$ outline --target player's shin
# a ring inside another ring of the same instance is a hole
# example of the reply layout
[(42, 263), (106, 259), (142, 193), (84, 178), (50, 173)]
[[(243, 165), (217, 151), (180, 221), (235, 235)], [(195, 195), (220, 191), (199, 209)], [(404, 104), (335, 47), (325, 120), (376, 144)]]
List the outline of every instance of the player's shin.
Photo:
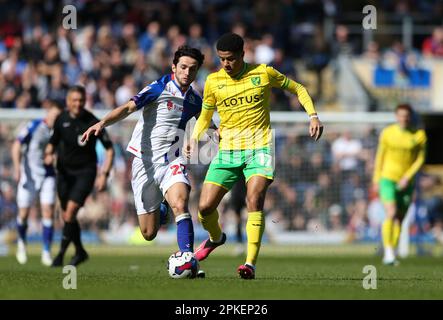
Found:
[(221, 241), (222, 237), (222, 232), (221, 228), (219, 224), (219, 214), (217, 210), (214, 210), (211, 214), (204, 216), (199, 212), (198, 215), (199, 220), (204, 228), (209, 233), (210, 241), (216, 243)]
[(246, 226), (247, 240), (248, 245), (247, 246), (247, 253), (246, 264), (253, 266), (255, 266), (259, 252), (261, 244), (262, 237), (265, 227), (265, 222), (264, 215), (262, 211), (257, 211), (248, 213), (248, 218)]
[(177, 226), (177, 240), (178, 246), (180, 251), (184, 252), (188, 251), (193, 252), (194, 248), (193, 249), (194, 243), (194, 232), (192, 218), (189, 213), (185, 213), (178, 215), (175, 219)]

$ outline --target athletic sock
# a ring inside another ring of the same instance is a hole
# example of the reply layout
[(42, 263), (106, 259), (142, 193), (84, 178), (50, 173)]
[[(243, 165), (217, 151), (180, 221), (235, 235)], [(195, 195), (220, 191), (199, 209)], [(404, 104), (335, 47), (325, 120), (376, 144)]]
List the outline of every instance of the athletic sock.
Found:
[(81, 229), (79, 224), (78, 221), (76, 221), (72, 223), (74, 224), (73, 225), (72, 242), (74, 243), (76, 251), (76, 254), (86, 250), (83, 247), (81, 240)]
[(52, 242), (53, 238), (53, 229), (54, 231), (53, 223), (52, 219), (50, 219), (44, 218), (43, 220), (42, 218), (43, 232), (43, 250), (46, 251), (50, 252)]
[(393, 222), (392, 243), (393, 248), (397, 248), (400, 236), (401, 230), (401, 225), (399, 221), (397, 220), (396, 220)]
[(26, 244), (26, 236), (27, 228), (28, 226), (26, 221), (23, 221), (23, 219), (19, 217), (18, 216), (16, 220), (17, 224), (17, 230), (19, 238), (19, 241), (22, 241), (23, 244)]
[(73, 230), (74, 227), (73, 226), (74, 223), (65, 221), (64, 224), (62, 233), (62, 237), (60, 249), (60, 254), (63, 255), (66, 251), (69, 245), (72, 240)]
[(393, 245), (392, 241), (393, 227), (393, 220), (391, 219), (386, 218), (383, 223), (382, 226), (382, 235), (383, 245), (385, 248), (388, 247), (392, 247)]
[(220, 242), (222, 238), (222, 231), (218, 221), (219, 219), (219, 214), (217, 210), (214, 210), (212, 213), (206, 216), (202, 216), (200, 212), (198, 214), (199, 221), (200, 221), (206, 231), (208, 231), (210, 240), (212, 242)]
[(194, 233), (193, 224), (190, 213), (185, 213), (178, 215), (175, 219), (177, 226), (177, 241), (180, 251), (185, 252), (189, 251), (193, 253), (194, 247)]
[(258, 255), (260, 249), (262, 236), (265, 228), (265, 222), (264, 215), (262, 211), (257, 211), (248, 213), (248, 218), (246, 226), (247, 240), (248, 245), (247, 246), (247, 253), (246, 264), (253, 266), (255, 266)]

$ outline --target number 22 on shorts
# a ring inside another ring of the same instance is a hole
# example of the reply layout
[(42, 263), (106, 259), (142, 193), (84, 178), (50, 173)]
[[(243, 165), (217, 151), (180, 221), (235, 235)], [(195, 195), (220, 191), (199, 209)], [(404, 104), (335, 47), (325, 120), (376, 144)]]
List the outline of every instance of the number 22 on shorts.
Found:
[(185, 170), (185, 166), (182, 164), (179, 165), (177, 164), (173, 165), (171, 165), (170, 168), (172, 171), (172, 175), (174, 176), (178, 174), (183, 174), (183, 173)]

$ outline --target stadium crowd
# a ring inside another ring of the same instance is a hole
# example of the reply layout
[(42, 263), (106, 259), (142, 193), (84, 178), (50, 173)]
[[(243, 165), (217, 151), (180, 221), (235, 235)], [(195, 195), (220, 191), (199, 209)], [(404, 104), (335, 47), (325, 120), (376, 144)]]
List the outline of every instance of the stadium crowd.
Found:
[[(385, 43), (372, 42), (364, 49), (359, 37), (352, 36), (346, 26), (339, 24), (342, 20), (340, 6), (336, 1), (249, 1), (214, 0), (210, 1), (150, 1), (148, 6), (142, 1), (68, 1), (77, 8), (77, 29), (69, 30), (62, 27), (62, 7), (69, 2), (28, 0), (11, 2), (0, 1), (0, 108), (13, 109), (46, 108), (49, 100), (64, 101), (68, 87), (75, 84), (82, 84), (87, 90), (87, 108), (91, 110), (111, 109), (129, 100), (142, 87), (170, 70), (171, 55), (180, 45), (187, 44), (201, 49), (206, 58), (194, 86), (201, 93), (207, 74), (219, 68), (213, 45), (218, 36), (229, 30), (245, 36), (245, 62), (269, 64), (293, 79), (302, 78), (297, 62), (315, 75), (316, 81), (313, 86), (313, 97), (321, 112), (323, 69), (334, 64), (339, 55), (361, 55), (379, 62), (381, 58), (399, 68), (405, 68), (419, 62), (410, 57), (430, 56), (443, 58), (443, 28), (437, 26), (429, 37), (418, 39), (412, 56), (396, 40)], [(287, 230), (349, 230), (352, 238), (361, 236), (370, 227), (379, 228), (382, 213), (371, 192), (370, 185), (379, 128), (368, 127), (365, 131), (340, 129), (330, 131), (318, 142), (314, 143), (297, 128), (288, 128), (285, 134), (277, 135), (277, 163), (276, 178), (268, 193), (265, 208), (270, 219), (281, 221), (278, 227)], [(111, 129), (110, 135), (115, 143), (116, 153), (115, 166), (107, 192), (93, 194), (78, 216), (86, 230), (113, 230), (136, 225), (136, 217), (131, 194), (129, 156), (125, 151), (127, 140)], [(16, 124), (0, 123), (0, 228), (13, 228), (17, 211), (9, 150), (16, 133)], [(443, 15), (442, 1), (415, 2), (400, 1), (379, 1), (379, 6), (399, 16), (418, 10), (429, 15), (430, 23)], [(271, 98), (272, 109), (280, 111), (301, 111), (297, 99), (277, 90)], [(191, 196), (191, 211), (196, 212), (196, 203), (206, 167), (194, 165), (190, 169), (194, 190)], [(328, 16), (338, 24), (332, 39), (326, 39), (321, 23)], [(437, 216), (441, 218), (441, 207), (433, 203)], [(30, 218), (38, 216), (35, 209)]]

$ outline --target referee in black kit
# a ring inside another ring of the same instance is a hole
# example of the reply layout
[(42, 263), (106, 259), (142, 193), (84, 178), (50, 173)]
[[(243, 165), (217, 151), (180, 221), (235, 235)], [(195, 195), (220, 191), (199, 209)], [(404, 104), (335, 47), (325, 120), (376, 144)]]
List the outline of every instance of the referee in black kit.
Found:
[(106, 158), (99, 174), (96, 184), (97, 191), (102, 191), (106, 188), (107, 178), (111, 170), (114, 156), (113, 144), (104, 129), (98, 137), (92, 136), (87, 143), (81, 141), (82, 134), (92, 125), (99, 121), (92, 113), (84, 109), (86, 94), (85, 89), (81, 86), (73, 86), (68, 90), (66, 100), (67, 110), (60, 114), (55, 122), (53, 133), (45, 150), (45, 164), (52, 164), (54, 160), (54, 154), (57, 153), (57, 190), (61, 205), (64, 224), (61, 243), (60, 251), (53, 261), (52, 267), (63, 266), (64, 255), (71, 241), (74, 243), (76, 251), (69, 265), (77, 265), (88, 259), (88, 255), (81, 243), (81, 233), (79, 224), (76, 218), (78, 212), (93, 189), (97, 173), (97, 155), (95, 150), (97, 138), (101, 141), (106, 151)]

